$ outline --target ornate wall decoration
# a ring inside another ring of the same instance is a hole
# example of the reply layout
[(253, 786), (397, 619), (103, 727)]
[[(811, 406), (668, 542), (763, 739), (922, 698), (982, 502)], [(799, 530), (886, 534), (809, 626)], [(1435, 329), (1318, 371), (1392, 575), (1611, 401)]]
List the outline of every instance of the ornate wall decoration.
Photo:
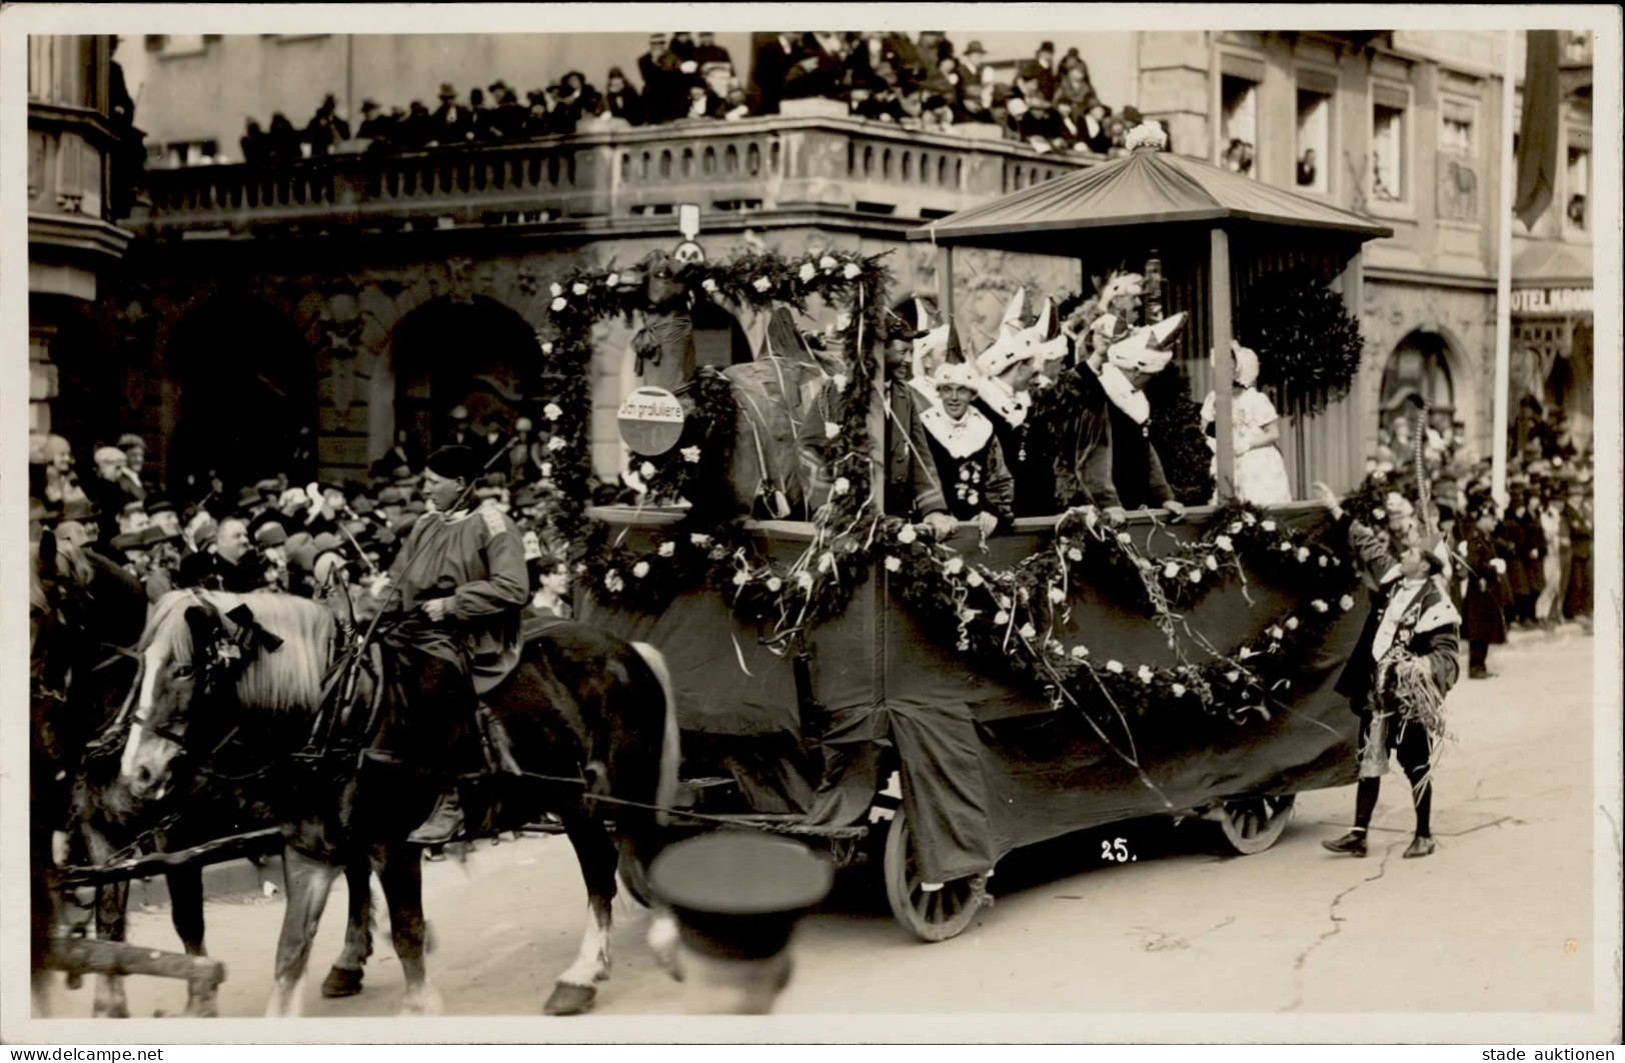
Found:
[(1438, 170), (1436, 204), (1437, 213), (1441, 219), (1472, 223), (1478, 220), (1479, 213), (1477, 173), (1469, 160), (1441, 155)]

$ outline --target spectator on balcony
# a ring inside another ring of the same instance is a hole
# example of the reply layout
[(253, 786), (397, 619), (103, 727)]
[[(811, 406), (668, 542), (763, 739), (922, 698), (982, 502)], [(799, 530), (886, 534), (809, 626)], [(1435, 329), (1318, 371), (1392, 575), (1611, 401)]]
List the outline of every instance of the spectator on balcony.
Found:
[(1038, 95), (1047, 101), (1052, 99), (1059, 81), (1056, 64), (1055, 47), (1052, 41), (1042, 41), (1036, 52), (1032, 61), (1036, 66), (1035, 77), (1037, 81)]
[(781, 99), (803, 99), (817, 97), (837, 98), (843, 93), (844, 61), (847, 53), (845, 39), (839, 34), (810, 32), (802, 35), (799, 50), (799, 58), (787, 69)]
[[(985, 124), (997, 122), (993, 106), (1004, 102), (998, 97), (1002, 87), (988, 76), (986, 68), (971, 61), (971, 53), (967, 50), (967, 55), (956, 60), (959, 77), (959, 108), (956, 118), (956, 122)], [(980, 43), (972, 41), (972, 47), (978, 50), (975, 54), (980, 55)]]
[(490, 134), (493, 139), (518, 139), (526, 135), (526, 126), (528, 115), (526, 106), (520, 103), (516, 91), (499, 81), (493, 88), (493, 95), (497, 102), (489, 122)]
[(1082, 121), (1080, 142), (1085, 149), (1095, 154), (1106, 155), (1110, 152), (1113, 143), (1111, 126), (1112, 110), (1096, 97), (1091, 97), (1087, 103)]
[(1096, 95), (1090, 81), (1086, 65), (1080, 59), (1063, 67), (1063, 73), (1051, 98), (1057, 105), (1064, 100), (1070, 104), (1074, 117), (1080, 118), (1087, 112), (1090, 102)]
[(725, 120), (736, 120), (748, 117), (753, 113), (750, 108), (746, 91), (742, 83), (737, 79), (733, 79), (729, 85), (720, 116)]
[(642, 79), (646, 118), (649, 123), (656, 124), (671, 120), (680, 113), (679, 108), (683, 107), (686, 93), (681, 92), (676, 55), (667, 48), (667, 37), (663, 32), (650, 33), (648, 51), (638, 59), (638, 69)]
[(694, 50), (693, 58), (703, 67), (710, 63), (724, 63), (733, 66), (730, 52), (716, 43), (714, 33), (707, 31), (697, 33), (697, 43)]
[(557, 85), (552, 87), (554, 101), (552, 109), (553, 131), (557, 133), (571, 133), (575, 131), (581, 118), (598, 113), (601, 97), (597, 89), (588, 84), (584, 75), (578, 71), (569, 71)]
[(598, 104), (597, 113), (621, 119), (634, 126), (643, 124), (645, 117), (645, 103), (637, 91), (630, 84), (619, 66), (608, 68), (604, 93)]
[(846, 78), (851, 88), (868, 90), (871, 95), (885, 90), (886, 84), (880, 69), (884, 66), (894, 71), (898, 68), (899, 58), (887, 35), (873, 31), (863, 33), (858, 44), (849, 54), (846, 61)]
[(721, 119), (725, 117), (731, 109), (727, 98), (734, 79), (731, 65), (720, 61), (713, 61), (705, 64), (702, 68), (702, 83), (706, 93), (707, 106), (706, 117)]
[(1051, 145), (1056, 151), (1069, 151), (1080, 147), (1083, 143), (1083, 129), (1081, 115), (1075, 110), (1071, 100), (1062, 98), (1054, 103), (1056, 129)]
[(950, 116), (957, 116), (962, 110), (963, 89), (962, 78), (958, 69), (958, 61), (950, 54), (937, 60), (935, 67), (926, 77), (921, 86), (925, 96), (925, 106), (928, 111), (933, 109), (934, 101), (940, 101), (940, 107), (945, 107)]
[(525, 117), (523, 127), (524, 136), (531, 138), (543, 137), (551, 131), (551, 119), (546, 100), (547, 93), (539, 88), (527, 91), (528, 108)]
[(334, 147), (350, 138), (350, 125), (336, 113), (336, 100), (334, 94), (328, 94), (304, 130), (304, 141), (310, 145), (312, 157), (327, 156)]
[(913, 130), (923, 130), (925, 126), (925, 97), (920, 88), (913, 84), (899, 87), (895, 108), (896, 121), (901, 128)]
[(448, 83), (442, 83), (439, 92), (440, 105), (433, 114), (427, 143), (431, 146), (459, 144), (471, 139), (473, 135), (472, 116), (468, 108), (459, 102), (456, 90)]
[(889, 61), (882, 61), (873, 73), (874, 82), (862, 85), (854, 84), (852, 92), (852, 110), (857, 116), (874, 121), (895, 122), (903, 116), (899, 106), (900, 84), (897, 71)]
[(427, 146), (432, 139), (435, 125), (434, 116), (421, 100), (412, 100), (408, 113), (396, 125), (395, 134), (397, 146), (407, 150), (417, 150)]
[(369, 98), (364, 100), (361, 106), (362, 120), (357, 130), (357, 136), (361, 139), (386, 142), (391, 139), (389, 135), (389, 116), (383, 113), (379, 103)]
[(1055, 137), (1058, 126), (1050, 99), (1042, 91), (1041, 79), (1042, 69), (1036, 61), (1027, 61), (1018, 70), (1014, 88), (1007, 103), (1007, 127), (1018, 139), (1046, 146)]
[(675, 62), (675, 70), (681, 77), (681, 84), (686, 87), (699, 80), (701, 64), (696, 56), (697, 48), (693, 40), (693, 34), (686, 32), (674, 32), (671, 37), (670, 50)]
[(979, 40), (972, 40), (957, 57), (959, 69), (968, 84), (980, 84), (983, 79), (982, 74), (982, 68), (985, 61), (986, 49)]
[(282, 112), (275, 112), (272, 117), (267, 137), (265, 161), (272, 164), (289, 164), (302, 158), (300, 135), (291, 122)]
[(239, 141), (244, 163), (250, 166), (262, 166), (267, 162), (270, 152), (268, 136), (261, 128), (258, 122), (252, 119), (246, 119), (245, 134)]
[(469, 96), (469, 128), (473, 135), (470, 139), (477, 140), (491, 139), (491, 130), (492, 108), (487, 104), (484, 91), (477, 86), (470, 89)]
[(784, 96), (790, 70), (803, 60), (800, 35), (791, 32), (753, 33), (750, 86), (747, 94), (750, 106), (758, 114), (779, 114), (781, 100)]

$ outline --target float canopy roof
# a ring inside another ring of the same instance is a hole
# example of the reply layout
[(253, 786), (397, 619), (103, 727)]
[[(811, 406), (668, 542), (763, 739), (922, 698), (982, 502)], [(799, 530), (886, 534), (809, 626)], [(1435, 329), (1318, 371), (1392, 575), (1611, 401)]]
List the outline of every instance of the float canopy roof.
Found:
[(1044, 182), (909, 231), (910, 238), (952, 244), (1047, 250), (1037, 246), (1073, 230), (1137, 227), (1154, 224), (1243, 222), (1275, 227), (1324, 231), (1351, 238), (1356, 243), (1393, 234), (1391, 229), (1363, 216), (1194, 159), (1144, 148), (1122, 158)]

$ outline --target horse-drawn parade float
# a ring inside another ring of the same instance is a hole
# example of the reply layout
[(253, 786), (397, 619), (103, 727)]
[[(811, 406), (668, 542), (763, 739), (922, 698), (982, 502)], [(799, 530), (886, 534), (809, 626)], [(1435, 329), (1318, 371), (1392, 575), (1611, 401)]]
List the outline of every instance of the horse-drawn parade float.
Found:
[[(1085, 276), (1139, 248), (1144, 322), (1191, 364), (1212, 364), (1214, 494), (1187, 508), (1122, 509), (1085, 503), (987, 526), (962, 519), (948, 535), (887, 510), (886, 346), (896, 327), (886, 259), (843, 252), (686, 262), (654, 278), (580, 269), (552, 279), (549, 322), (537, 333), (537, 367), (548, 388), (553, 530), (570, 547), (576, 621), (540, 625), (513, 675), (479, 707), (480, 737), (493, 769), (468, 786), (470, 834), (543, 828), (567, 834), (580, 861), (593, 914), (579, 960), (559, 977), (547, 1013), (585, 1012), (607, 970), (607, 930), (616, 882), (648, 904), (648, 863), (671, 840), (722, 829), (794, 836), (841, 866), (876, 866), (896, 922), (926, 943), (962, 934), (991, 903), (987, 882), (1006, 853), (1069, 833), (1147, 817), (1198, 819), (1235, 854), (1260, 853), (1282, 835), (1298, 792), (1354, 782), (1357, 720), (1333, 688), (1369, 613), (1368, 594), (1343, 533), (1319, 502), (1257, 507), (1234, 496), (1232, 340), (1248, 299), (1290, 273), (1358, 307), (1361, 244), (1388, 232), (1360, 216), (1182, 157), (1146, 149), (927, 224), (909, 235), (937, 248), (937, 321), (952, 322), (956, 248), (998, 248), (1081, 258)], [(433, 1010), (425, 980), (420, 848), (405, 841), (436, 797), (395, 738), (405, 700), (380, 641), (388, 621), (277, 594), (176, 591), (152, 610), (122, 609), (119, 583), (70, 548), (44, 543), (36, 570), (34, 795), (66, 791), (89, 861), (53, 862), (48, 824), (36, 829), (36, 968), (104, 976), (97, 1013), (124, 1013), (118, 975), (185, 978), (190, 1015), (212, 1015), (223, 968), (203, 955), (203, 865), (275, 850), (285, 860), (286, 914), (275, 952), (276, 1012), (293, 1009), (327, 891), (340, 874), (350, 882), (347, 943), (322, 987), (331, 996), (360, 991), (377, 875), (407, 982), (406, 1011)], [(796, 331), (768, 328), (768, 350), (751, 363), (639, 390), (622, 410), (629, 461), (617, 492), (595, 491), (589, 445), (594, 326), (605, 319), (660, 314), (674, 300), (711, 300), (754, 314), (815, 313), (840, 322), (817, 352)], [(1303, 387), (1290, 444), (1298, 499), (1312, 479), (1359, 478), (1320, 467), (1360, 451), (1357, 427)], [(129, 881), (164, 874), (184, 955), (122, 942)], [(1002, 329), (997, 343), (1066, 343), (1048, 306), (1035, 324)], [(95, 937), (58, 930), (52, 902), (94, 912)], [(1022, 445), (1040, 452), (1063, 443), (1035, 432)]]

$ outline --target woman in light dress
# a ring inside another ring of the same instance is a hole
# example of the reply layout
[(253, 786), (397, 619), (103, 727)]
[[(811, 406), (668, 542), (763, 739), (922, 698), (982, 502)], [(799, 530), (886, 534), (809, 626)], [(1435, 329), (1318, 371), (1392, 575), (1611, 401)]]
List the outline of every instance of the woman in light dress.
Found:
[[(1260, 371), (1257, 353), (1232, 341), (1235, 374), (1232, 407), (1232, 429), (1236, 494), (1239, 500), (1257, 505), (1274, 505), (1292, 501), (1292, 490), (1282, 455), (1276, 445), (1280, 436), (1279, 416), (1271, 400), (1255, 386)], [(1202, 407), (1201, 418), (1210, 449), (1217, 449), (1213, 434), (1216, 415), (1215, 393), (1209, 392)], [(1217, 475), (1216, 458), (1212, 470)]]

